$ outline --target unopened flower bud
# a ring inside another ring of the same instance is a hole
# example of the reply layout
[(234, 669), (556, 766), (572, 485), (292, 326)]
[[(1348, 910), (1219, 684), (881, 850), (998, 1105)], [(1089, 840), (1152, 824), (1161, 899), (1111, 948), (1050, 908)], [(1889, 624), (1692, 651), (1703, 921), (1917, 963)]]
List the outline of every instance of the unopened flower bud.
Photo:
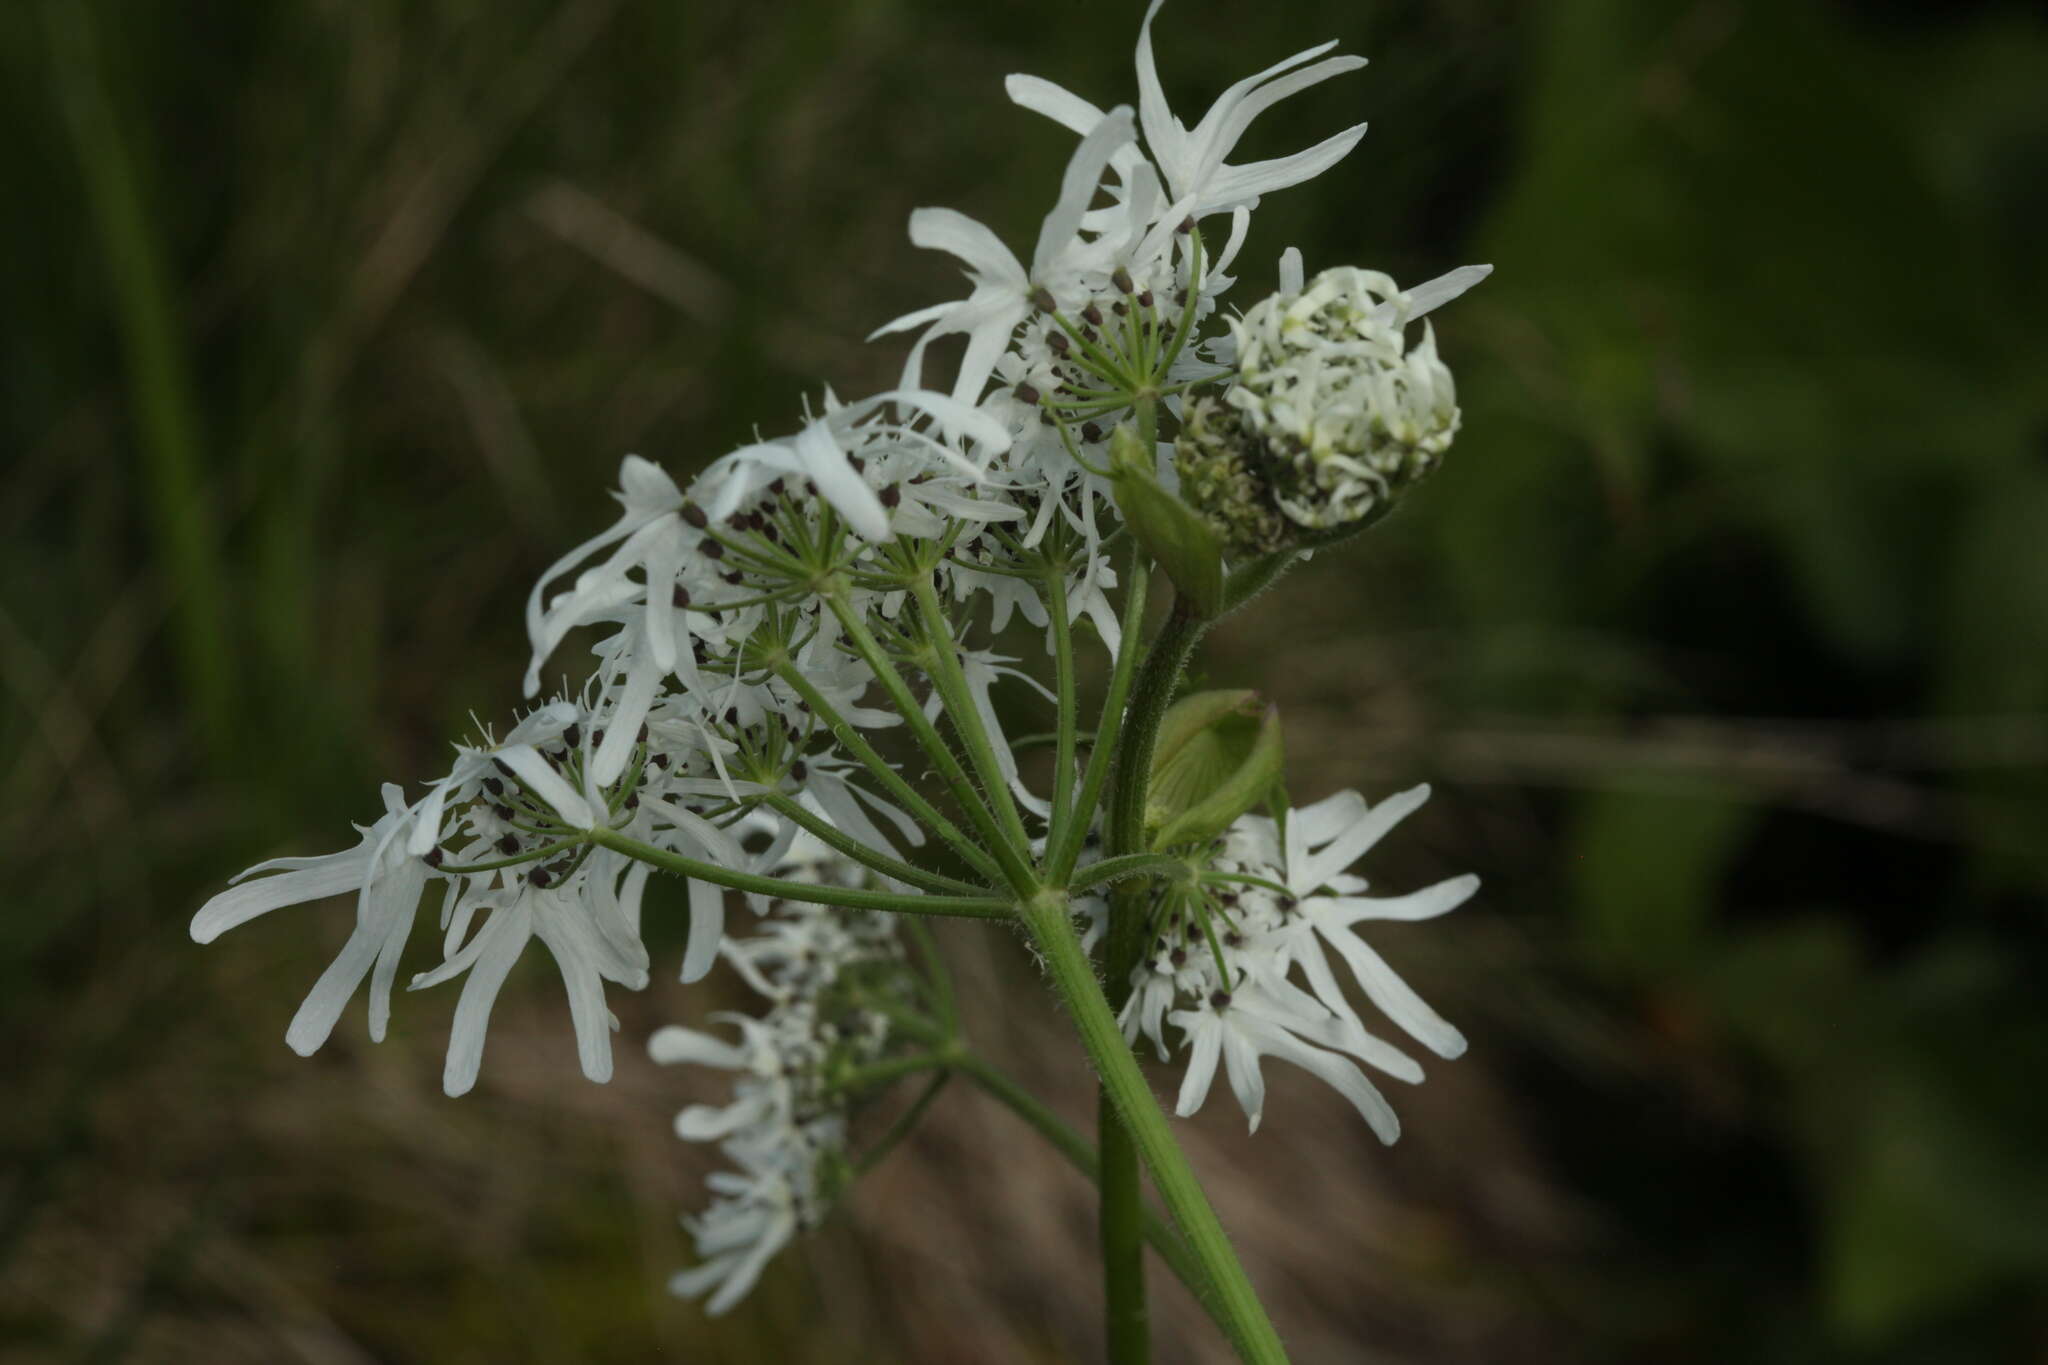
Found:
[(1341, 266), (1316, 276), (1300, 294), (1277, 295), (1260, 302), (1232, 325), (1238, 344), (1239, 378), (1226, 399), (1265, 448), (1263, 466), (1276, 508), (1297, 526), (1316, 530), (1338, 529), (1377, 513), (1438, 464), (1459, 427), (1452, 375), (1439, 358), (1430, 329), (1412, 350), (1405, 343), (1409, 301), (1385, 274)]

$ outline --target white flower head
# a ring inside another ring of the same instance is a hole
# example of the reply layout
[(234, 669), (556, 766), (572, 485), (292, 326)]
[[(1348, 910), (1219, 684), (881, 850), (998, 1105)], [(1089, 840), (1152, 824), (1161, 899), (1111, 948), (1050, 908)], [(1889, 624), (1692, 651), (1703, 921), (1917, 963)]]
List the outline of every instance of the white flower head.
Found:
[(1189, 1051), (1176, 1111), (1185, 1117), (1203, 1106), (1220, 1064), (1254, 1131), (1262, 1120), (1265, 1094), (1261, 1060), (1273, 1056), (1313, 1072), (1345, 1096), (1384, 1142), (1400, 1134), (1394, 1111), (1357, 1063), (1414, 1084), (1423, 1076), (1413, 1059), (1366, 1028), (1331, 962), (1333, 953), (1371, 1002), (1402, 1031), (1442, 1058), (1456, 1057), (1466, 1049), (1462, 1035), (1426, 1005), (1356, 931), (1366, 921), (1426, 919), (1451, 911), (1477, 890), (1476, 877), (1457, 877), (1405, 896), (1374, 898), (1347, 868), (1428, 796), (1421, 786), (1371, 806), (1351, 791), (1287, 814), (1284, 829), (1272, 819), (1248, 814), (1231, 827), (1201, 876), (1199, 892), (1176, 892), (1155, 905), (1152, 949), (1133, 975), (1122, 1022), (1127, 1040), (1148, 1037), (1163, 1060), (1174, 1051), (1166, 1026), (1172, 1025)]
[(1270, 296), (1232, 323), (1239, 374), (1226, 400), (1240, 414), (1244, 430), (1265, 448), (1264, 474), (1275, 506), (1296, 525), (1317, 530), (1344, 526), (1366, 517), (1432, 470), (1450, 446), (1460, 420), (1452, 378), (1426, 323), (1420, 343), (1410, 348), (1404, 335), (1414, 304), (1386, 275), (1349, 266), (1324, 271), (1298, 291)]

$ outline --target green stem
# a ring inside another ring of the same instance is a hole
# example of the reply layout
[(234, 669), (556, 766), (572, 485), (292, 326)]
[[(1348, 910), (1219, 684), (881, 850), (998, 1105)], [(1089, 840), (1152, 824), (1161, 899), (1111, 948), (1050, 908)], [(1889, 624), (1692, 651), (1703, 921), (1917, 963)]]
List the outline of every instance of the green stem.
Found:
[(1077, 800), (1064, 827), (1053, 828), (1045, 865), (1047, 885), (1061, 886), (1071, 874), (1093, 821), (1113, 757), (1125, 706), (1136, 671), (1139, 639), (1147, 596), (1149, 565), (1141, 550), (1134, 548), (1127, 580), (1126, 598), (1121, 619), (1121, 642), (1098, 729)]
[(1036, 892), (1037, 883), (1021, 850), (1012, 844), (982, 801), (952, 750), (926, 718), (922, 707), (862, 618), (848, 603), (843, 592), (825, 597), (848, 640), (889, 695), (900, 716), (950, 787), (955, 799), (987, 843), (1005, 879), (1021, 900)]
[(1159, 728), (1189, 657), (1209, 622), (1197, 614), (1186, 597), (1178, 597), (1166, 622), (1149, 649), (1133, 690), (1129, 713), (1123, 724), (1110, 810), (1106, 850), (1112, 857), (1142, 851), (1150, 769)]
[(1062, 829), (1069, 818), (1075, 779), (1075, 754), (1077, 739), (1077, 697), (1071, 629), (1066, 591), (1064, 563), (1048, 563), (1046, 576), (1047, 604), (1054, 631), (1057, 699), (1055, 778), (1050, 827), (1055, 830)]
[(1018, 848), (1029, 848), (1030, 839), (992, 743), (961, 666), (950, 623), (938, 599), (930, 576), (918, 578), (911, 587), (925, 628), (926, 647), (930, 655), (930, 676), (938, 689), (955, 732), (959, 736), (1009, 840)]
[(764, 804), (844, 855), (885, 876), (941, 894), (986, 895), (988, 889), (918, 867), (868, 846), (807, 809), (785, 793), (775, 792), (765, 798)]
[(1002, 879), (1002, 871), (993, 858), (953, 822), (934, 807), (877, 752), (850, 722), (824, 697), (790, 659), (785, 658), (776, 665), (777, 676), (794, 689), (827, 725), (842, 746), (866, 767), (882, 786), (928, 829), (991, 881)]
[(1048, 891), (1021, 906), (1024, 923), (1043, 957), (1046, 968), (1072, 1016), (1104, 1090), (1128, 1131), (1215, 1298), (1215, 1312), (1242, 1360), (1255, 1365), (1274, 1365), (1287, 1359), (1282, 1345), (1128, 1045), (1076, 935), (1065, 899)]
[[(1088, 1179), (1099, 1184), (1101, 1165), (1096, 1152), (1086, 1139), (1012, 1078), (974, 1054), (966, 1053), (955, 1059), (954, 1068), (1026, 1122)], [(1219, 1327), (1227, 1329), (1206, 1286), (1204, 1271), (1172, 1224), (1140, 1204), (1145, 1239), (1218, 1322)]]
[(894, 1058), (857, 1068), (831, 1080), (832, 1089), (850, 1092), (875, 1088), (892, 1083), (906, 1076), (954, 1066), (957, 1059), (951, 1052), (942, 1050), (938, 1052)]
[[(1142, 871), (1151, 857), (1142, 851), (1150, 770), (1159, 727), (1185, 664), (1205, 623), (1192, 613), (1185, 598), (1177, 597), (1173, 611), (1150, 647), (1137, 678), (1119, 739), (1104, 861), (1087, 872), (1104, 881), (1126, 868)], [(1106, 1274), (1112, 1284), (1136, 1279), (1135, 1304), (1123, 1307), (1124, 1318), (1143, 1315), (1142, 1263), (1138, 1230), (1132, 1205), (1140, 1179), (1137, 1147), (1121, 1122), (1106, 1083), (1098, 1102), (1098, 1137), (1104, 1161), (1100, 1235)], [(1103, 953), (1108, 1009), (1119, 1012), (1129, 997), (1131, 975), (1144, 951), (1149, 883), (1134, 880), (1116, 888), (1111, 897), (1108, 934)], [(1111, 1332), (1117, 1327), (1117, 1301), (1112, 1297)]]
[(1164, 872), (1186, 868), (1186, 860), (1171, 854), (1140, 852), (1106, 858), (1078, 870), (1069, 881), (1068, 888), (1071, 892), (1152, 872)]
[(856, 1166), (857, 1173), (864, 1174), (875, 1168), (910, 1133), (953, 1075), (953, 1070), (937, 1071), (917, 1097), (861, 1157)]
[(969, 918), (1009, 919), (1012, 907), (1007, 899), (990, 896), (901, 895), (896, 893), (818, 885), (741, 872), (670, 852), (605, 827), (588, 830), (589, 841), (673, 874), (716, 884), (740, 891), (768, 895), (787, 900), (860, 909)]
[[(1138, 1172), (1139, 1154), (1128, 1128), (1119, 1120), (1114, 1102), (1106, 1087), (1097, 1087), (1097, 1128), (1100, 1153), (1098, 1223), (1098, 1240), (1105, 1285), (1105, 1330), (1108, 1360), (1114, 1365), (1143, 1365), (1150, 1360), (1149, 1311), (1141, 1240), (1147, 1213)], [(1219, 1318), (1219, 1323), (1228, 1333), (1231, 1324)]]

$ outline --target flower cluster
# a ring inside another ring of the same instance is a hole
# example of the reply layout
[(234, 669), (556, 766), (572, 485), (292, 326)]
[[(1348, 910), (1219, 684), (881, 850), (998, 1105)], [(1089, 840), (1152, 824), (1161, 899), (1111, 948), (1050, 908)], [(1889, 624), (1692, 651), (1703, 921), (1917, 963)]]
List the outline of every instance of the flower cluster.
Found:
[[(1469, 266), (1405, 293), (1377, 273), (1333, 270), (1305, 283), (1298, 252), (1281, 257), (1281, 295), (1224, 324), (1217, 311), (1261, 197), (1328, 171), (1364, 134), (1359, 124), (1289, 156), (1233, 164), (1238, 140), (1275, 102), (1364, 64), (1320, 45), (1236, 83), (1191, 128), (1168, 109), (1152, 56), (1153, 0), (1138, 33), (1136, 106), (1105, 108), (1033, 76), (1010, 77), (1009, 97), (1079, 136), (1027, 262), (984, 226), (946, 208), (913, 212), (910, 240), (961, 259), (971, 292), (888, 322), (876, 335), (915, 333), (899, 385), (849, 402), (827, 391), (788, 435), (741, 444), (683, 483), (636, 455), (621, 463), (617, 521), (549, 566), (528, 597), (528, 698), (571, 637), (594, 640), (586, 680), (520, 717), (501, 741), (485, 732), (415, 798), (387, 785), (384, 812), (344, 853), (262, 862), (199, 910), (191, 931), (200, 942), (279, 907), (352, 893), (355, 927), (292, 1021), (286, 1040), (302, 1054), (319, 1047), (367, 980), (370, 1036), (380, 1039), (422, 901), (439, 895), (440, 963), (410, 978), (415, 989), (462, 978), (442, 1080), (451, 1095), (476, 1083), (493, 1002), (528, 945), (538, 938), (564, 981), (582, 1071), (602, 1082), (613, 1068), (606, 984), (643, 989), (653, 966), (639, 926), (653, 868), (685, 876), (690, 919), (680, 976), (692, 982), (723, 956), (772, 1004), (732, 1042), (675, 1028), (655, 1037), (657, 1059), (702, 1061), (739, 1072), (729, 1107), (683, 1111), (682, 1136), (718, 1142), (737, 1168), (714, 1178), (715, 1204), (691, 1225), (704, 1263), (674, 1281), (719, 1312), (744, 1293), (779, 1246), (823, 1215), (846, 1178), (844, 1073), (879, 1059), (891, 1043), (887, 1010), (852, 1006), (847, 986), (901, 964), (885, 908), (1013, 917), (1066, 879), (1100, 801), (1109, 745), (1081, 762), (1072, 629), (1085, 621), (1113, 657), (1146, 605), (1111, 553), (1159, 563), (1206, 619), (1220, 604), (1221, 553), (1244, 558), (1368, 516), (1439, 458), (1458, 424), (1453, 388), (1429, 333), (1410, 348), (1405, 327), (1486, 275)], [(1420, 797), (1412, 793), (1370, 809), (1349, 793), (1275, 822), (1241, 818), (1202, 873), (1158, 892), (1155, 949), (1138, 972), (1125, 1027), (1166, 1051), (1169, 1024), (1190, 1046), (1181, 1112), (1200, 1106), (1220, 1059), (1255, 1126), (1261, 1113), (1260, 1056), (1284, 1056), (1336, 1084), (1390, 1141), (1395, 1120), (1351, 1058), (1414, 1080), (1414, 1063), (1364, 1030), (1329, 965), (1334, 950), (1380, 1007), (1434, 1052), (1452, 1056), (1462, 1043), (1350, 931), (1360, 920), (1440, 914), (1471, 893), (1469, 877), (1391, 901), (1371, 899), (1342, 869)], [(997, 690), (1045, 696), (1056, 658), (1060, 725), (1052, 795), (1030, 789), (1004, 730)], [(892, 728), (922, 750), (958, 825), (883, 751)], [(1045, 631), (1047, 660), (998, 653), (996, 637), (1016, 616)], [(728, 898), (739, 890), (766, 919), (751, 938), (726, 937)], [(951, 375), (931, 376), (934, 343), (959, 337)], [(1177, 494), (1171, 440), (1159, 441), (1161, 420), (1181, 426)], [(928, 841), (946, 845), (951, 862), (912, 861)], [(1135, 487), (1149, 521), (1117, 503)]]
[(1273, 1056), (1307, 1069), (1346, 1096), (1385, 1143), (1396, 1141), (1400, 1125), (1391, 1107), (1356, 1062), (1413, 1084), (1423, 1077), (1412, 1058), (1366, 1029), (1331, 963), (1334, 952), (1372, 1004), (1412, 1038), (1442, 1058), (1455, 1058), (1466, 1048), (1462, 1035), (1429, 1007), (1355, 931), (1363, 922), (1427, 920), (1456, 908), (1477, 891), (1478, 878), (1463, 875), (1399, 897), (1367, 897), (1367, 881), (1345, 870), (1428, 797), (1427, 787), (1417, 787), (1370, 806), (1355, 792), (1345, 792), (1275, 819), (1244, 815), (1202, 860), (1199, 875), (1164, 887), (1151, 908), (1152, 939), (1144, 961), (1134, 970), (1122, 1022), (1128, 1041), (1149, 1037), (1163, 1061), (1171, 1055), (1169, 1024), (1189, 1050), (1177, 1111), (1187, 1117), (1206, 1102), (1219, 1060), (1254, 1132), (1262, 1120), (1265, 1093), (1260, 1058)]
[[(721, 1015), (739, 1029), (736, 1042), (676, 1025), (660, 1029), (650, 1040), (649, 1051), (657, 1063), (697, 1063), (735, 1072), (732, 1103), (720, 1108), (693, 1105), (677, 1114), (675, 1132), (686, 1141), (716, 1142), (737, 1169), (709, 1177), (714, 1200), (702, 1216), (686, 1219), (702, 1263), (671, 1278), (671, 1291), (685, 1298), (709, 1294), (708, 1312), (721, 1314), (748, 1292), (769, 1260), (797, 1234), (820, 1224), (851, 1174), (846, 1158), (851, 1078), (887, 1053), (893, 1041), (890, 1016), (869, 1002), (897, 999), (907, 975), (893, 917), (862, 915), (797, 902), (776, 901), (753, 937), (726, 940), (722, 954), (769, 1004), (762, 1016)], [(860, 884), (863, 870), (805, 837), (774, 868), (781, 875), (847, 885)]]

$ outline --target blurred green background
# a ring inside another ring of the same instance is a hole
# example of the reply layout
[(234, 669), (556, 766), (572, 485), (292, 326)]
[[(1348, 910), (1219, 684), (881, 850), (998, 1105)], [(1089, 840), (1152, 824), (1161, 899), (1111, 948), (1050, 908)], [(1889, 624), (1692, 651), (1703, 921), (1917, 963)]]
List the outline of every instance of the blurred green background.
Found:
[[(860, 341), (873, 324), (959, 290), (953, 265), (902, 240), (912, 206), (953, 204), (1029, 242), (1072, 139), (1002, 100), (1004, 73), (1046, 74), (1105, 104), (1129, 98), (1138, 4), (957, 5), (927, 0), (196, 0), (20, 0), (0, 8), (0, 301), (0, 852), (11, 877), (0, 925), (0, 1361), (1050, 1361), (1092, 1355), (1098, 1310), (1085, 1190), (998, 1111), (960, 1093), (735, 1315), (714, 1324), (663, 1294), (707, 1160), (669, 1136), (667, 1113), (718, 1080), (654, 1071), (638, 1048), (654, 1024), (740, 1001), (729, 985), (621, 996), (621, 1076), (603, 1089), (578, 1079), (556, 984), (534, 961), (513, 977), (474, 1096), (439, 1096), (450, 993), (402, 998), (390, 1042), (368, 1046), (358, 1006), (312, 1062), (282, 1047), (284, 1023), (347, 927), (341, 908), (283, 912), (202, 952), (185, 938), (191, 910), (255, 858), (344, 847), (382, 780), (429, 776), (467, 716), (510, 710), (526, 655), (518, 608), (537, 569), (611, 516), (606, 490), (628, 450), (684, 469), (795, 419), (801, 393), (889, 383), (902, 351)], [(1235, 303), (1269, 289), (1281, 247), (1418, 280), (1475, 259), (1499, 273), (1438, 323), (1467, 411), (1454, 458), (1396, 519), (1216, 633), (1201, 666), (1220, 685), (1265, 687), (1285, 708), (1297, 797), (1435, 781), (1432, 805), (1369, 869), (1383, 887), (1474, 869), (1488, 889), (1451, 920), (1383, 935), (1384, 950), (1474, 1041), (1399, 1103), (1409, 1135), (1386, 1153), (1316, 1084), (1282, 1076), (1256, 1139), (1220, 1104), (1186, 1131), (1301, 1361), (2048, 1361), (2048, 271), (2048, 24), (2022, 5), (1749, 1), (1172, 2), (1157, 32), (1170, 94), (1185, 113), (1263, 63), (1330, 36), (1374, 64), (1262, 118), (1247, 149), (1272, 156), (1364, 117), (1374, 130), (1342, 169), (1263, 207)], [(1086, 1078), (1015, 944), (970, 929), (946, 936), (958, 972), (991, 1003), (976, 1037), (1081, 1118)], [(1161, 1360), (1216, 1360), (1219, 1347), (1184, 1295), (1159, 1289)]]

